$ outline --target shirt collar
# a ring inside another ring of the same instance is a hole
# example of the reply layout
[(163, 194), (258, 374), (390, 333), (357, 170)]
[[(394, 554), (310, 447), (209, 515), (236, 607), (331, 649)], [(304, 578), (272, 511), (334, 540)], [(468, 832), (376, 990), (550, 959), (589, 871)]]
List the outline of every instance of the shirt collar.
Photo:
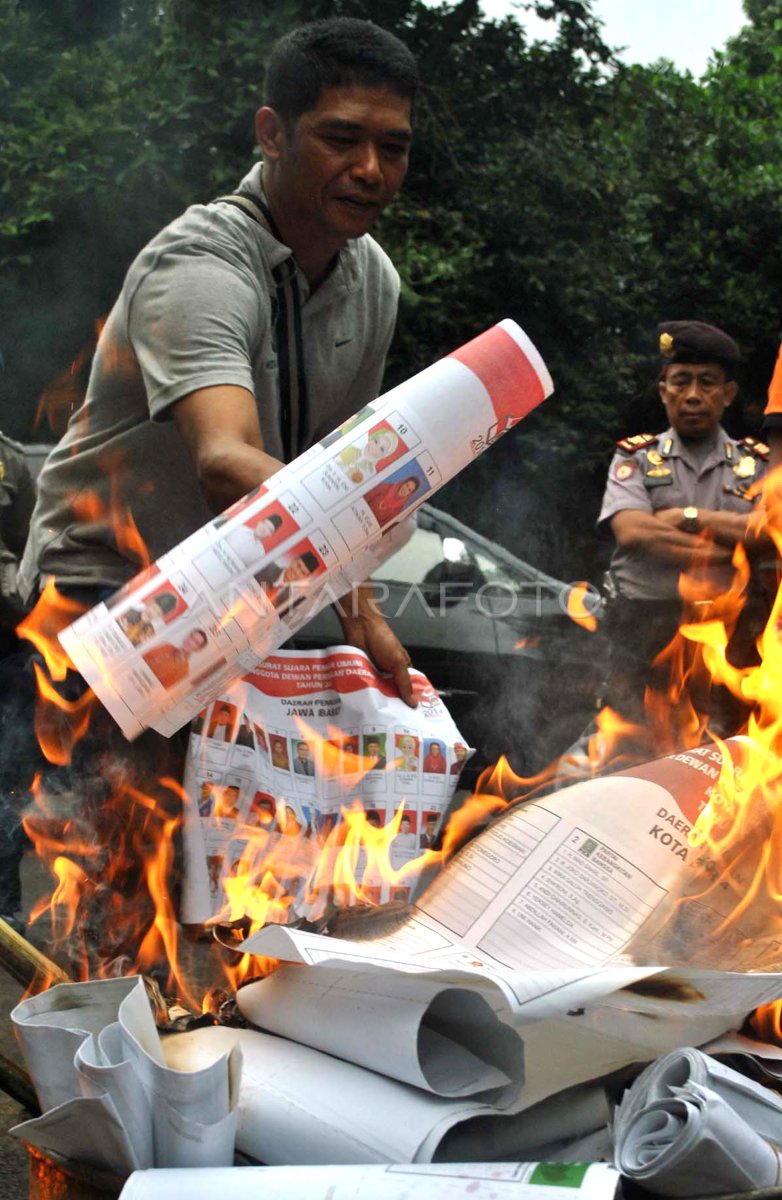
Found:
[[(690, 456), (686, 445), (671, 426), (664, 433), (659, 436), (658, 445), (663, 447), (670, 438), (672, 444), (670, 452), (665, 458), (682, 458), (695, 465), (695, 460)], [(725, 446), (730, 440), (722, 427), (718, 426), (716, 439), (710, 452), (698, 466), (701, 470), (726, 460)]]
[[(318, 289), (314, 299), (333, 298), (340, 294), (354, 292), (358, 289), (360, 282), (358, 239), (350, 239), (338, 253), (336, 264), (328, 277)], [(259, 198), (268, 206), (268, 202), (263, 185), (262, 162), (256, 162), (240, 183), (237, 191), (253, 198)], [(273, 268), (292, 256), (291, 249), (268, 232), (267, 237), (270, 264)], [(309, 296), (309, 286), (302, 273), (298, 271), (299, 284), (303, 299), (307, 300)]]

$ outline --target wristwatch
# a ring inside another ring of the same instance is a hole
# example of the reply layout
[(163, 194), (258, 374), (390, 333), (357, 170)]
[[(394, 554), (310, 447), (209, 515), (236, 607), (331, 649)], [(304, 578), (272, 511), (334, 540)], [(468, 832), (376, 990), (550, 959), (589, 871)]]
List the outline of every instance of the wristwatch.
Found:
[(683, 509), (683, 522), (682, 527), (685, 531), (693, 534), (698, 532), (700, 527), (699, 516), (699, 511), (697, 507), (693, 506), (688, 506)]

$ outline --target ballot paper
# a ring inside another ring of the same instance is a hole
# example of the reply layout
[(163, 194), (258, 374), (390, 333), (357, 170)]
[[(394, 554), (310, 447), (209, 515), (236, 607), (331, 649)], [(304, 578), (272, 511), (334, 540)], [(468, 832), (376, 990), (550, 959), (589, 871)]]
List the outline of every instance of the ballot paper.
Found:
[[(242, 1155), (272, 1165), (309, 1165), (331, 1163), (412, 1163), (517, 1160), (516, 1146), (560, 1136), (563, 1128), (562, 1114), (555, 1109), (541, 1112), (531, 1125), (525, 1116), (523, 1090), (515, 1096), (510, 1089), (500, 1096), (503, 1107), (484, 1093), (460, 1096), (439, 1096), (303, 1045), (253, 1029), (237, 1029), (217, 1026), (196, 1029), (162, 1039), (168, 1065), (186, 1071), (199, 1070), (236, 1045), (242, 1049), (243, 1071), (236, 1144)], [(608, 1108), (604, 1097), (599, 1105), (591, 1095), (583, 1107), (575, 1104), (575, 1123), (568, 1127), (574, 1135), (607, 1124)]]
[(619, 1186), (619, 1174), (608, 1164), (501, 1163), (468, 1163), (430, 1166), (412, 1165), (242, 1168), (175, 1172), (163, 1170), (134, 1172), (124, 1187), (119, 1200), (169, 1200), (176, 1195), (185, 1195), (190, 1200), (258, 1200), (262, 1196), (280, 1200), (353, 1200), (360, 1196), (378, 1200), (613, 1200)]
[(115, 1173), (153, 1166), (219, 1166), (233, 1163), (241, 1062), (240, 1051), (230, 1051), (201, 1070), (184, 1074), (167, 1067), (143, 982), (139, 977), (60, 985), (20, 1003), (10, 1015), (41, 1104), (42, 1116), (15, 1127), (12, 1132), (32, 1146)]
[(519, 1033), (507, 1024), (510, 1014), (503, 994), (496, 988), (491, 1006), (487, 999), (463, 988), (445, 987), (426, 978), (390, 972), (350, 972), (338, 969), (283, 966), (270, 976), (242, 987), (236, 997), (239, 1010), (253, 1025), (440, 1096), (480, 1096), (500, 1106), (516, 1097), (523, 1079), (523, 1045)]
[[(471, 978), (477, 990), (488, 979), (502, 988), (516, 1021), (535, 1020), (593, 1006), (611, 993), (674, 964), (662, 958), (648, 960), (646, 945), (664, 946), (659, 936), (705, 855), (689, 843), (688, 834), (708, 802), (722, 764), (722, 750), (707, 745), (581, 784), (512, 809), (462, 850), (416, 902), (413, 913), (392, 932), (365, 940), (326, 937), (280, 926), (265, 927), (242, 944), (246, 951), (288, 961), (368, 969), (372, 966)], [(741, 974), (741, 997), (747, 1011), (782, 994), (782, 976)], [(764, 940), (742, 950), (741, 965), (763, 967)], [(748, 747), (741, 738), (725, 742), (725, 751), (739, 766)], [(687, 958), (678, 975), (697, 963), (698, 945), (686, 943)], [(776, 945), (775, 930), (769, 930), (769, 943)], [(719, 1027), (712, 1026), (706, 1037), (716, 1036)]]
[(627, 1177), (660, 1195), (679, 1197), (719, 1195), (778, 1185), (782, 1163), (782, 1100), (767, 1089), (690, 1047), (671, 1053), (646, 1068), (625, 1095), (615, 1114), (615, 1165)]
[(204, 527), (171, 550), (112, 597), (83, 616), (59, 635), (63, 648), (129, 739), (149, 727), (170, 735), (281, 644), (319, 608), (349, 591), (398, 548), (398, 522), (520, 421), (553, 390), (543, 359), (515, 322), (505, 320), (377, 400)]
[[(255, 889), (269, 871), (291, 898), (290, 918), (318, 919), (333, 900), (331, 858), (335, 854), (345, 807), (358, 805), (375, 828), (398, 821), (388, 855), (389, 874), (366, 866), (365, 856), (354, 864), (364, 903), (408, 902), (416, 887), (421, 856), (434, 845), (462, 769), (472, 754), (433, 685), (418, 671), (409, 672), (419, 707), (410, 709), (362, 651), (348, 645), (310, 651), (278, 651), (206, 708), (192, 727), (184, 783), (188, 800), (183, 813), (184, 874), (180, 913), (182, 921), (197, 925), (220, 913), (224, 920), (264, 919), (265, 894), (256, 898)], [(347, 893), (338, 902), (351, 903)]]

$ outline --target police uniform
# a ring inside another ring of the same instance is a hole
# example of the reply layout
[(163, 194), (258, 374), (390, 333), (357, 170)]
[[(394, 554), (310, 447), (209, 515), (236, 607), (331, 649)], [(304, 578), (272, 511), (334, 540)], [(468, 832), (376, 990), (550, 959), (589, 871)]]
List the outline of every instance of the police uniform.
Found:
[(30, 778), (20, 780), (17, 776), (21, 757), (19, 731), (24, 683), (17, 656), (13, 652), (19, 647), (14, 631), (23, 613), (17, 587), (17, 566), (25, 543), (34, 501), (34, 486), (21, 445), (0, 433), (0, 744), (14, 745), (16, 753), (0, 760), (0, 914), (13, 922), (21, 904), (19, 865), (25, 842), (19, 809)]
[[(712, 437), (702, 440), (683, 440), (672, 427), (659, 434), (638, 434), (619, 440), (611, 463), (599, 518), (601, 526), (623, 510), (637, 510), (651, 515), (666, 509), (730, 511), (747, 517), (760, 502), (760, 484), (768, 465), (769, 447), (751, 437), (734, 441), (719, 425)], [(644, 721), (644, 689), (659, 682), (652, 662), (674, 636), (682, 618), (682, 602), (678, 588), (682, 566), (652, 555), (641, 547), (615, 547), (607, 576), (605, 629), (609, 640), (609, 669), (604, 701), (631, 720)], [(664, 362), (705, 364), (714, 361), (730, 373), (739, 361), (739, 348), (726, 333), (699, 322), (669, 322), (659, 327), (661, 352)], [(731, 647), (730, 658), (737, 665), (747, 665), (755, 656), (754, 639), (761, 631), (768, 613), (767, 597), (752, 583)], [(715, 562), (697, 569), (706, 595), (725, 592), (735, 578), (731, 563)], [(710, 706), (713, 723), (726, 733), (739, 719), (738, 706), (722, 688)], [(666, 667), (660, 668), (659, 683), (665, 685)], [(707, 614), (703, 607), (695, 615), (702, 618)], [(696, 696), (696, 706), (702, 710), (701, 698)]]
[[(611, 463), (599, 518), (601, 525), (621, 510), (632, 509), (652, 514), (663, 509), (691, 507), (734, 512), (748, 516), (759, 501), (759, 483), (767, 468), (769, 453), (767, 445), (750, 437), (735, 442), (719, 427), (716, 439), (704, 455), (697, 456), (671, 427), (659, 435), (643, 434), (621, 439)], [(680, 566), (651, 557), (640, 550), (616, 548), (611, 561), (611, 573), (618, 592), (627, 599), (677, 601)], [(729, 587), (733, 574), (730, 564), (715, 564), (708, 571), (709, 578), (722, 590)]]
[(34, 486), (26, 461), (22, 445), (0, 433), (0, 654), (4, 654), (13, 648), (13, 631), (22, 614), (16, 580), (18, 563), (24, 548), (35, 500)]

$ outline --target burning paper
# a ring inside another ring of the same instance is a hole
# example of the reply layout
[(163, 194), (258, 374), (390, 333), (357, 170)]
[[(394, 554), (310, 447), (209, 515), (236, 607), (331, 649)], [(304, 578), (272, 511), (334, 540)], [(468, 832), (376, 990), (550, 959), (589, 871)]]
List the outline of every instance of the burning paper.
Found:
[(147, 1166), (230, 1165), (233, 1161), (241, 1060), (240, 1052), (231, 1050), (200, 1071), (184, 1074), (167, 1067), (143, 982), (139, 977), (60, 985), (20, 1003), (10, 1015), (39, 1098), (44, 1115), (16, 1127), (12, 1132), (32, 1145), (99, 1168), (128, 1172)]
[(361, 1166), (236, 1168), (232, 1170), (170, 1171), (155, 1170), (134, 1173), (125, 1185), (119, 1200), (169, 1200), (174, 1194), (186, 1194), (189, 1200), (213, 1200), (216, 1195), (225, 1200), (256, 1200), (263, 1194), (278, 1200), (350, 1200), (362, 1195), (377, 1200), (614, 1200), (620, 1176), (607, 1164), (506, 1163), (500, 1164), (469, 1163), (431, 1166)]
[(771, 1091), (694, 1049), (688, 1048), (674, 1052), (649, 1066), (626, 1093), (615, 1115), (616, 1165), (623, 1175), (658, 1194), (676, 1197), (708, 1196), (777, 1186), (782, 1158), (782, 1100)]
[[(682, 896), (688, 896), (704, 868), (706, 848), (690, 836), (708, 812), (722, 771), (738, 771), (751, 748), (744, 739), (732, 739), (721, 749), (709, 746), (650, 762), (618, 774), (586, 782), (514, 808), (468, 845), (447, 867), (419, 899), (411, 916), (397, 930), (370, 940), (346, 940), (271, 925), (244, 942), (245, 951), (294, 962), (338, 964), (366, 970), (376, 966), (448, 975), (456, 970), (479, 989), (484, 978), (499, 984), (517, 1020), (535, 1020), (594, 1003), (618, 989), (681, 961), (678, 974), (720, 954), (721, 944), (706, 937), (700, 921), (683, 941), (678, 916)], [(745, 969), (775, 966), (778, 930), (768, 927), (767, 937), (748, 944), (729, 939), (728, 965)], [(739, 976), (748, 1010), (782, 993), (780, 975)], [(674, 959), (664, 931), (677, 930), (671, 944), (681, 958)]]
[(465, 764), (472, 755), (435, 689), (420, 672), (410, 671), (419, 708), (411, 710), (361, 650), (346, 646), (311, 652), (278, 651), (202, 713), (192, 733), (184, 783), (189, 800), (184, 811), (185, 874), (180, 915), (186, 923), (203, 923), (219, 912), (227, 922), (248, 915), (259, 925), (271, 920), (286, 922), (289, 914), (315, 919), (346, 883), (331, 874), (341, 836), (347, 832), (343, 810), (357, 804), (374, 836), (378, 851), (369, 858), (370, 845), (356, 852), (349, 876), (357, 882), (359, 899), (367, 903), (408, 902)]
[(64, 650), (130, 739), (149, 726), (165, 734), (172, 734), (235, 680), (247, 673), (323, 606), (349, 591), (398, 547), (396, 524), (522, 419), (552, 391), (551, 379), (535, 347), (515, 323), (506, 320), (377, 400), (217, 518), (163, 556), (106, 603), (97, 606), (59, 635)]

